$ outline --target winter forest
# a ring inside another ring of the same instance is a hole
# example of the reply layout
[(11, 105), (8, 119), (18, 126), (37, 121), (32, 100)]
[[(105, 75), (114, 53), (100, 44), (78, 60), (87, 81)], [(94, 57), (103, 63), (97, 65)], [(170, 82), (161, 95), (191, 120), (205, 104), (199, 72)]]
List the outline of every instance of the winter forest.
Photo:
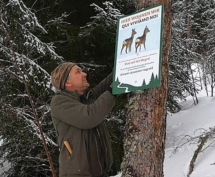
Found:
[[(115, 51), (117, 18), (123, 15), (131, 14), (138, 10), (164, 2), (164, 12), (168, 18), (168, 24), (164, 31), (163, 45), (168, 44), (163, 49), (164, 61), (166, 75), (161, 76), (167, 80), (161, 81), (166, 89), (151, 89), (118, 95), (115, 107), (106, 118), (105, 124), (110, 136), (114, 162), (108, 176), (114, 176), (120, 173), (124, 177), (153, 177), (164, 177), (163, 169), (166, 128), (165, 122), (167, 116), (179, 113), (182, 109), (181, 101), (186, 101), (187, 97), (191, 97), (191, 102), (196, 107), (199, 103), (198, 93), (204, 90), (206, 97), (214, 97), (215, 77), (215, 0), (154, 0), (150, 1), (128, 0), (77, 0), (0, 0), (0, 176), (7, 177), (43, 177), (58, 176), (58, 165), (59, 147), (57, 141), (57, 134), (52, 123), (50, 112), (50, 102), (54, 94), (58, 92), (51, 84), (50, 74), (61, 62), (76, 62), (87, 74), (87, 79), (92, 88), (113, 71)], [(210, 129), (203, 133), (198, 135), (198, 145), (191, 162), (188, 176), (192, 175), (195, 162), (205, 143), (213, 137), (215, 125), (210, 124)], [(153, 123), (154, 129), (150, 128)], [(157, 121), (156, 117), (161, 117)]]

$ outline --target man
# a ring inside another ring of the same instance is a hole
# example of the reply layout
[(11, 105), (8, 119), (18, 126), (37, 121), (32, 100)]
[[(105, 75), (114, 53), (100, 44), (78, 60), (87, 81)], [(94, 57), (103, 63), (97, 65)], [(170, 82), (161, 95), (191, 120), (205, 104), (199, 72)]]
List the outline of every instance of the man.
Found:
[(110, 92), (110, 86), (112, 82), (112, 74), (111, 74), (92, 90), (87, 93), (85, 92), (89, 85), (86, 79), (87, 74), (82, 71), (76, 64), (68, 62), (60, 65), (52, 72), (51, 77), (53, 86), (61, 91), (60, 93), (54, 96), (51, 102), (51, 114), (54, 126), (58, 134), (58, 141), (60, 148), (59, 165), (60, 165), (59, 169), (60, 177), (100, 177), (105, 176), (110, 169), (112, 162), (112, 152), (108, 135), (104, 127), (103, 121), (105, 117), (112, 109), (115, 103), (115, 97)]

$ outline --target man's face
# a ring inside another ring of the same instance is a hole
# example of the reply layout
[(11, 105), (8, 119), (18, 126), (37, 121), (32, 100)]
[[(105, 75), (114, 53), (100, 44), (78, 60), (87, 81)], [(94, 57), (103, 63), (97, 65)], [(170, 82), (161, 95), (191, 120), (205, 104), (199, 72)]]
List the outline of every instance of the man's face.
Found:
[(79, 92), (77, 93), (83, 94), (86, 89), (90, 86), (86, 79), (87, 74), (83, 72), (82, 71), (80, 67), (76, 66), (75, 66), (71, 69), (70, 74), (71, 77), (66, 81), (66, 88), (71, 91), (73, 91), (77, 90)]

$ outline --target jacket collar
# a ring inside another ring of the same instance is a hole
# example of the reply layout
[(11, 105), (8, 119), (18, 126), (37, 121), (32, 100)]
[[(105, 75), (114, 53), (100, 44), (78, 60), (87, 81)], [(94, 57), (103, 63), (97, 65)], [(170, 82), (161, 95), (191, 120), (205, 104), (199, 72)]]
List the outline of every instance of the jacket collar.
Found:
[(65, 90), (62, 90), (60, 94), (65, 95), (77, 100), (80, 100), (80, 96), (81, 96), (78, 92), (77, 90), (73, 91), (69, 91), (64, 89)]
[(72, 98), (80, 101), (80, 99), (87, 99), (87, 101), (90, 96), (91, 94), (92, 96), (93, 92), (92, 90), (85, 91), (83, 95), (79, 94), (77, 90), (73, 91), (69, 91), (64, 89), (65, 90), (62, 90), (60, 94), (62, 94), (68, 96)]

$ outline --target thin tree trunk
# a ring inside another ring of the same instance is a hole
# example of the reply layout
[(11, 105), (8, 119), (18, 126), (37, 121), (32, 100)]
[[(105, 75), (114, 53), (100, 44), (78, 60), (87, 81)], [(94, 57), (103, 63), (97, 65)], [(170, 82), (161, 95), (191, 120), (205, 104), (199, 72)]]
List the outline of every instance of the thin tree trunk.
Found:
[[(187, 23), (188, 27), (187, 38), (190, 39), (191, 37), (191, 17), (190, 19), (191, 13), (191, 2), (192, 4), (191, 0), (189, 0), (188, 3), (189, 7), (188, 14), (188, 22), (187, 20), (188, 24)], [(188, 50), (191, 50), (191, 46), (189, 43), (188, 48)]]
[(212, 72), (211, 77), (211, 97), (213, 97), (214, 83), (214, 76)]
[(191, 173), (193, 172), (194, 166), (195, 163), (197, 158), (203, 147), (207, 141), (209, 137), (209, 135), (204, 136), (206, 137), (201, 137), (200, 140), (201, 140), (199, 145), (198, 146), (198, 147), (195, 151), (190, 163), (189, 167), (189, 171), (187, 175), (187, 177), (190, 177)]
[(200, 74), (199, 64), (197, 64), (199, 76), (200, 81), (201, 91), (203, 88), (202, 83), (201, 72)]
[(192, 70), (190, 62), (188, 65), (188, 69), (190, 72), (192, 80), (193, 87), (192, 88), (192, 95), (195, 106), (196, 105), (198, 104), (198, 100), (196, 92), (195, 79), (193, 75), (193, 71)]
[(147, 90), (135, 92), (130, 94), (128, 100), (127, 121), (125, 129), (125, 137), (124, 146), (125, 154), (122, 165), (122, 177), (163, 177), (164, 146), (165, 142), (166, 126), (166, 106), (168, 86), (168, 59), (170, 51), (171, 41), (171, 27), (172, 21), (171, 0), (145, 0), (136, 2), (139, 8), (146, 8), (157, 4), (164, 3), (164, 13), (163, 36), (162, 66), (161, 77), (161, 83), (160, 87), (148, 89)]
[[(191, 63), (188, 64), (188, 69), (190, 72), (192, 79), (193, 86), (192, 90), (192, 94), (193, 100), (195, 105), (198, 104), (198, 99), (196, 93), (195, 80), (193, 74), (192, 68), (191, 67)], [(192, 1), (190, 0), (188, 2), (189, 7), (188, 14), (188, 29), (187, 38), (190, 39), (191, 39), (191, 7)], [(191, 46), (190, 41), (187, 48), (190, 52), (191, 50)]]
[(205, 88), (205, 90), (208, 98), (208, 93), (207, 82), (206, 69), (204, 58), (202, 60), (202, 69), (203, 75), (202, 73), (203, 77), (203, 81)]

